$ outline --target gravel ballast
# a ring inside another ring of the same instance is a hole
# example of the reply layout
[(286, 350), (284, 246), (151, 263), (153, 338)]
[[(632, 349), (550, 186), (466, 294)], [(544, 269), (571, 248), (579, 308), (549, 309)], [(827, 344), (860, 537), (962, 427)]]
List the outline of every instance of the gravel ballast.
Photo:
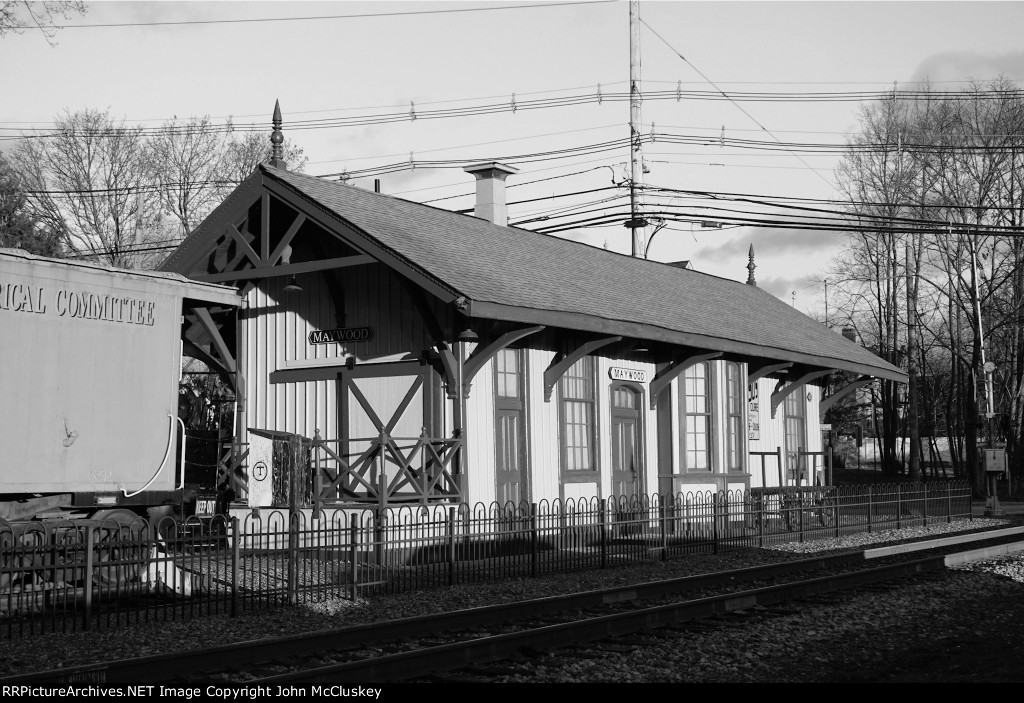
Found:
[[(552, 654), (527, 663), (523, 671), (503, 677), (509, 681), (598, 681), (679, 682), (920, 680), (1016, 680), (954, 677), (974, 675), (968, 663), (962, 671), (952, 661), (938, 667), (935, 648), (966, 663), (970, 654), (987, 648), (1014, 653), (1010, 635), (1024, 630), (1024, 557), (1013, 556), (963, 565), (947, 580), (916, 583), (889, 593), (868, 593), (836, 605), (805, 607), (797, 614), (732, 628), (677, 633), (679, 637), (656, 647), (618, 647), (608, 653), (598, 649), (581, 661)], [(117, 630), (51, 635), (0, 642), (0, 677), (119, 659), (426, 614), (664, 578), (675, 577), (805, 557), (810, 552), (861, 548), (964, 531), (1008, 526), (1004, 519), (976, 519), (916, 528), (859, 534), (835, 539), (779, 545), (771, 549), (750, 549), (607, 569), (454, 587), (353, 602), (341, 600), (259, 612), (238, 617), (219, 616), (150, 623)], [(938, 675), (955, 678), (907, 679), (907, 665), (916, 655)]]

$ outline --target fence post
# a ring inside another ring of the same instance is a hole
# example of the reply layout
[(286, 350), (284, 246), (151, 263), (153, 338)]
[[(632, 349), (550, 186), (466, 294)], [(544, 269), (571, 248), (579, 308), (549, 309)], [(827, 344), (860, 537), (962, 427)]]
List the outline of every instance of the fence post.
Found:
[(298, 588), (299, 536), (298, 532), (299, 524), (299, 513), (295, 512), (290, 512), (288, 531), (288, 560), (287, 581), (288, 601), (290, 605), (296, 605), (298, 601)]
[(531, 560), (531, 568), (530, 573), (531, 577), (536, 577), (538, 571), (539, 549), (539, 540), (537, 518), (537, 503), (530, 503), (530, 538)]
[(349, 540), (350, 580), (350, 598), (354, 603), (357, 598), (358, 574), (357, 576), (358, 542), (358, 515), (354, 513), (350, 515)]
[(901, 529), (902, 501), (901, 486), (897, 481), (896, 486), (896, 517), (897, 529)]
[(93, 580), (95, 536), (94, 531), (92, 527), (86, 527), (85, 552), (84, 593), (83, 631), (88, 631), (90, 628), (92, 609), (92, 602), (94, 579)]
[(659, 523), (662, 557), (662, 561), (667, 560), (668, 542), (668, 537), (667, 520), (668, 512), (665, 504), (663, 501), (659, 501)]
[(804, 542), (804, 497), (803, 488), (798, 485), (797, 489), (798, 501), (797, 499), (799, 534), (799, 541), (800, 543)]
[(231, 614), (233, 617), (238, 615), (239, 581), (240, 555), (240, 547), (241, 537), (239, 531), (239, 518), (234, 515), (231, 519), (232, 548), (231, 553)]
[(752, 502), (755, 512), (755, 518), (758, 529), (758, 548), (764, 547), (764, 524), (767, 519), (766, 510), (768, 499), (767, 493), (762, 493), (759, 501)]
[(922, 482), (923, 498), (924, 503), (923, 506), (923, 526), (927, 526), (928, 522), (928, 500), (927, 483)]
[(608, 536), (606, 515), (607, 507), (607, 499), (601, 498), (599, 504), (599, 518), (600, 540), (600, 568), (605, 569), (607, 566), (608, 542)]
[(719, 537), (718, 532), (718, 510), (719, 494), (716, 490), (712, 495), (711, 513), (713, 553), (718, 554), (718, 541)]
[(947, 479), (946, 484), (946, 494), (947, 516), (947, 523), (951, 523), (952, 508), (951, 485)]
[(872, 531), (872, 521), (873, 509), (872, 492), (872, 488), (871, 484), (868, 484), (868, 531), (869, 535)]
[(456, 506), (450, 506), (448, 517), (448, 540), (447, 551), (448, 575), (447, 579), (449, 587), (455, 584), (456, 559)]

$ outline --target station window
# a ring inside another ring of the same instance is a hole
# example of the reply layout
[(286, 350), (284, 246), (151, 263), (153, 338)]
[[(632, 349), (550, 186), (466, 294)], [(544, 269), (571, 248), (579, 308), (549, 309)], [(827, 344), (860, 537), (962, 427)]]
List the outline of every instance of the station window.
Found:
[(572, 366), (559, 381), (561, 401), (562, 429), (562, 457), (564, 470), (568, 472), (597, 471), (595, 448), (596, 402), (594, 367), (594, 358), (588, 356), (581, 359)]
[(711, 383), (710, 365), (705, 361), (687, 368), (683, 375), (681, 411), (681, 429), (683, 460), (683, 470), (689, 472), (710, 472), (712, 468), (711, 460), (712, 418)]
[(726, 368), (726, 470), (731, 471), (744, 471), (743, 430), (743, 402), (740, 365), (734, 362), (727, 362)]
[(805, 402), (805, 387), (802, 386), (785, 397), (784, 404), (786, 456), (787, 475), (791, 483), (799, 484), (802, 478), (802, 469), (803, 459), (800, 455), (800, 451), (805, 450), (807, 444)]

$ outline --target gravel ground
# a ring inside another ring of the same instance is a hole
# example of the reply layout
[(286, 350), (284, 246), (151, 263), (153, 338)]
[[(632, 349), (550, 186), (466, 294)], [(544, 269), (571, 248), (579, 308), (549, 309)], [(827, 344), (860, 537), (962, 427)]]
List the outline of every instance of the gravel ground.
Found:
[[(558, 653), (537, 660), (528, 674), (507, 677), (511, 681), (643, 681), (716, 681), (1024, 680), (1024, 655), (1018, 634), (1024, 630), (1024, 558), (1014, 557), (966, 566), (947, 581), (916, 584), (893, 593), (863, 595), (841, 605), (820, 607), (742, 627), (706, 632), (679, 632), (679, 641), (662, 647), (656, 657), (649, 648), (593, 654), (593, 658), (563, 666)], [(0, 677), (89, 663), (390, 619), (648, 580), (674, 577), (806, 556), (807, 552), (860, 547), (1022, 522), (1024, 515), (1003, 519), (982, 519), (858, 535), (762, 550), (752, 549), (609, 569), (448, 588), (357, 602), (340, 601), (257, 613), (236, 618), (221, 616), (147, 624), (114, 631), (71, 633), (0, 642)], [(994, 656), (1015, 655), (1004, 673), (995, 672)], [(971, 657), (986, 651), (990, 654), (971, 667)], [(981, 665), (991, 678), (977, 678), (975, 672)], [(918, 669), (948, 678), (926, 679)], [(919, 661), (916, 670), (906, 662)], [(941, 655), (952, 659), (942, 664)]]

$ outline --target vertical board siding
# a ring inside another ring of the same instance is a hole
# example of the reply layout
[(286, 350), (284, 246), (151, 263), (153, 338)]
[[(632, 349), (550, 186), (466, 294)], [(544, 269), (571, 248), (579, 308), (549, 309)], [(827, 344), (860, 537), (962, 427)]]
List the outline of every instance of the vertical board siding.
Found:
[(544, 350), (528, 349), (527, 354), (527, 415), (530, 431), (528, 442), (529, 459), (533, 483), (532, 497), (535, 502), (555, 499), (560, 495), (559, 486), (560, 451), (559, 440), (560, 436), (557, 390), (553, 393), (550, 403), (544, 401), (543, 375), (555, 356), (554, 352)]
[[(434, 343), (408, 292), (394, 273), (385, 267), (375, 264), (342, 270), (340, 274), (347, 311), (345, 327), (370, 326), (375, 336), (368, 342), (341, 344), (308, 344), (310, 331), (335, 328), (338, 323), (330, 291), (323, 275), (308, 274), (298, 277), (302, 292), (289, 294), (282, 290), (288, 279), (277, 278), (260, 281), (246, 297), (248, 304), (244, 333), (247, 341), (246, 367), (246, 426), (262, 429), (293, 432), (312, 438), (318, 429), (323, 439), (338, 439), (337, 380), (302, 381), (270, 384), (269, 374), (281, 370), (313, 366), (342, 365), (346, 356), (353, 355), (360, 361), (395, 361), (417, 355)], [(429, 303), (443, 328), (448, 313), (439, 302), (431, 298)], [(243, 427), (241, 441), (247, 442), (247, 430)]]
[(463, 498), (468, 504), (481, 503), (488, 504), (495, 500), (495, 415), (493, 365), (493, 359), (484, 364), (473, 379), (470, 396), (466, 403), (467, 459), (471, 478), (467, 483), (467, 496)]

